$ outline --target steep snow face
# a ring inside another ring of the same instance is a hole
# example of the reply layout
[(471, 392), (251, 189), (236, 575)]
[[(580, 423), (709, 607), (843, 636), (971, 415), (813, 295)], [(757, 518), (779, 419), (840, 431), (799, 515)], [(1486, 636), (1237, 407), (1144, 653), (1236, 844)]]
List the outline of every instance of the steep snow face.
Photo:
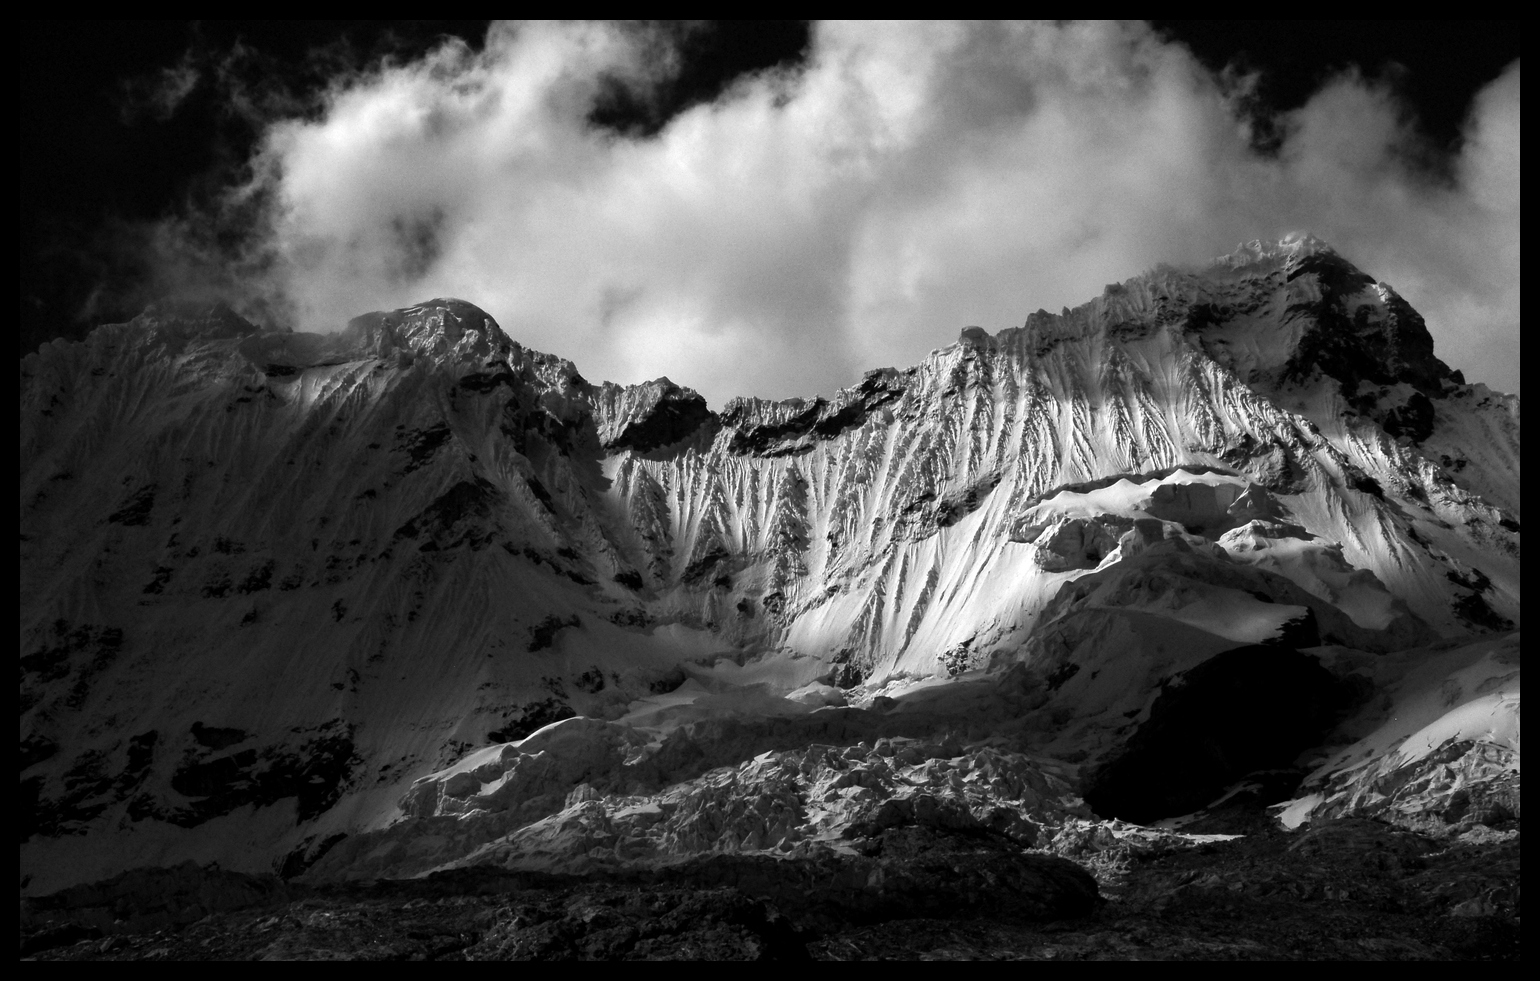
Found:
[[(155, 311), (133, 323), (98, 330), (83, 344), (51, 346), (22, 362), (22, 686), (24, 793), (37, 801), (28, 830), (63, 856), (40, 860), (38, 886), (119, 866), (217, 855), (266, 867), (274, 854), (394, 807), (397, 785), (497, 736), (512, 740), (565, 713), (605, 711), (605, 699), (639, 693), (721, 642), (684, 626), (659, 637), (637, 630), (642, 614), (615, 576), (625, 568), (604, 503), (603, 452), (589, 412), (591, 390), (569, 363), (519, 348), (476, 309), (454, 301), (360, 319), (336, 338), (264, 333), (225, 317), (166, 321)], [(118, 840), (73, 836), (123, 824)]]
[[(1421, 319), (1400, 298), (1312, 239), (1254, 244), (1196, 274), (1160, 270), (1110, 288), (1091, 304), (990, 336), (974, 328), (912, 370), (874, 373), (829, 403), (737, 401), (671, 453), (620, 453), (607, 463), (620, 496), (649, 532), (645, 560), (665, 609), (719, 627), (724, 609), (766, 613), (731, 625), (735, 640), (818, 656), (845, 682), (977, 665), (1020, 646), (1065, 578), (1095, 567), (1139, 515), (1169, 520), (1213, 539), (1245, 522), (1225, 511), (1239, 495), (1259, 495), (1298, 532), (1260, 535), (1225, 553), (1240, 564), (1271, 564), (1312, 595), (1351, 606), (1354, 623), (1382, 630), (1409, 605), (1443, 634), (1502, 626), (1518, 617), (1517, 462), (1517, 402), (1506, 414), (1437, 361)], [(1192, 472), (1147, 508), (1055, 493), (1068, 485), (1143, 478), (1180, 466), (1220, 472), (1222, 492)], [(1466, 452), (1458, 465), (1437, 447), (1480, 429), (1497, 450)], [(601, 415), (650, 399), (647, 389), (602, 403)], [(1372, 394), (1396, 385), (1409, 392), (1397, 410)], [(1407, 402), (1436, 407), (1413, 426)]]
[(1320, 760), (1301, 788), (1301, 796), (1277, 807), (1286, 826), (1351, 814), (1370, 815), (1429, 832), (1472, 821), (1491, 824), (1520, 815), (1520, 642), (1517, 633), (1506, 637), (1428, 651), (1409, 651), (1391, 658), (1361, 663), (1352, 654), (1345, 657), (1356, 673), (1371, 678), (1382, 694), (1346, 723), (1339, 735), (1350, 741)]
[[(973, 328), (911, 369), (875, 371), (831, 400), (736, 400), (715, 414), (697, 394), (664, 379), (637, 386), (591, 385), (570, 362), (521, 347), (475, 306), (453, 299), (357, 318), (336, 336), (263, 331), (223, 308), (165, 307), (23, 358), (21, 394), (22, 741), (26, 888), (38, 892), (141, 864), (217, 858), (231, 868), (303, 868), (341, 835), (384, 826), (412, 812), (412, 782), (488, 745), (511, 743), (573, 715), (656, 733), (742, 715), (771, 718), (850, 701), (878, 706), (1025, 661), (1048, 711), (1040, 735), (1057, 753), (1091, 758), (1150, 710), (1160, 680), (1235, 645), (1329, 643), (1383, 651), (1518, 622), (1518, 400), (1463, 385), (1435, 360), (1414, 311), (1316, 242), (1247, 248), (1198, 274), (1157, 270), (1083, 305), (992, 336)], [(530, 812), (542, 820), (566, 800), (550, 787)]]

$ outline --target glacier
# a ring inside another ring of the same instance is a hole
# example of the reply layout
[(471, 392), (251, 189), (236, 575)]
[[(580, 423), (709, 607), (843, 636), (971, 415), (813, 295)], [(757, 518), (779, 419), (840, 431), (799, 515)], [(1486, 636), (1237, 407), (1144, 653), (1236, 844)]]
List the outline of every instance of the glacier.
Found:
[[(482, 863), (548, 869), (664, 862), (706, 853), (806, 856), (903, 820), (995, 829), (1030, 845), (1099, 819), (1177, 819), (1246, 775), (1318, 756), (1278, 809), (1285, 824), (1370, 812), (1437, 824), (1458, 791), (1517, 809), (1517, 632), (1520, 620), (1519, 399), (1466, 381), (1437, 358), (1423, 319), (1399, 296), (1313, 237), (1251, 243), (1199, 270), (1152, 269), (1079, 306), (991, 334), (974, 326), (909, 369), (879, 368), (828, 399), (735, 399), (718, 409), (667, 377), (635, 386), (589, 382), (569, 360), (525, 348), (470, 302), (449, 298), (356, 318), (334, 335), (262, 329), (223, 305), (157, 304), (135, 319), (29, 354), (21, 363), (21, 603), (22, 891), (33, 896), (143, 866), (193, 861), (320, 880), (412, 875)], [(1200, 753), (1203, 738), (1172, 719), (1215, 711), (1244, 736), (1243, 763), (1158, 795), (1164, 806), (1120, 813), (1139, 753)], [(1293, 722), (1249, 721), (1220, 692), (1290, 691), (1313, 707)], [(1419, 708), (1417, 732), (1385, 727), (1385, 699), (1420, 704), (1470, 661), (1447, 719)], [(1430, 758), (1464, 767), (1458, 780), (1429, 777)]]

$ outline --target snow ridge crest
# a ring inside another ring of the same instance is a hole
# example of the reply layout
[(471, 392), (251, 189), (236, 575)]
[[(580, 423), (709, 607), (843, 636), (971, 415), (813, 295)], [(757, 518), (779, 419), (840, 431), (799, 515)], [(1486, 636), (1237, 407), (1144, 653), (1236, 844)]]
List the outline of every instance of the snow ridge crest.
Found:
[(455, 298), (436, 298), (423, 303), (389, 312), (372, 312), (352, 319), (342, 333), (340, 341), (376, 357), (383, 357), (399, 351), (446, 360), (469, 358), (485, 359), (512, 350), (512, 342), (492, 317), (471, 303)]
[(1215, 259), (1212, 266), (1234, 269), (1241, 269), (1261, 263), (1273, 261), (1295, 261), (1309, 256), (1320, 255), (1340, 256), (1335, 249), (1309, 232), (1294, 232), (1275, 242), (1258, 239), (1238, 244), (1236, 250)]

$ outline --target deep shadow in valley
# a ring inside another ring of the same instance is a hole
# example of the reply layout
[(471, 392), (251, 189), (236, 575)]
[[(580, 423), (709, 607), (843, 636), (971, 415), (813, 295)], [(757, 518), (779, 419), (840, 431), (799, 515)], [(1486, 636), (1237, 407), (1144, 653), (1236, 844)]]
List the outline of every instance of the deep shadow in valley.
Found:
[(473, 868), (408, 880), (387, 880), (317, 888), (193, 866), (140, 872), (23, 904), (22, 956), (51, 960), (225, 960), (232, 959), (505, 960), (720, 959), (724, 960), (1433, 959), (1519, 959), (1518, 830), (1475, 827), (1443, 842), (1366, 819), (1339, 820), (1288, 835), (1235, 810), (1216, 821), (1249, 824), (1251, 835), (1176, 848), (1115, 837), (1103, 826), (1060, 835), (1045, 849), (1021, 849), (1002, 836), (915, 824), (886, 828), (854, 842), (861, 854), (797, 860), (717, 855), (657, 870), (578, 876)]

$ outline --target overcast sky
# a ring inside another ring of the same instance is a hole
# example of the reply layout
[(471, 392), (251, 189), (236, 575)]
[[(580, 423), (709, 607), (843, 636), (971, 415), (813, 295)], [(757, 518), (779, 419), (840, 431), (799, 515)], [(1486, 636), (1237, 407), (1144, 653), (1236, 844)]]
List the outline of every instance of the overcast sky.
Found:
[[(251, 171), (217, 200), (251, 219), (238, 264), (240, 284), (297, 329), (334, 330), (358, 313), (452, 294), (482, 306), (519, 342), (572, 359), (588, 378), (631, 382), (666, 375), (720, 405), (727, 397), (831, 394), (874, 366), (909, 366), (971, 324), (993, 331), (1020, 324), (1031, 311), (1076, 305), (1157, 263), (1197, 264), (1248, 240), (1310, 230), (1424, 313), (1442, 359), (1500, 390), (1519, 391), (1519, 62), (1475, 95), (1456, 156), (1427, 168), (1427, 149), (1393, 90), (1350, 71), (1327, 79), (1301, 107), (1267, 117), (1269, 141), (1256, 139), (1255, 77), (1205, 68), (1187, 48), (1141, 25), (816, 25), (804, 62), (742, 77), (718, 98), (674, 116), (656, 133), (625, 135), (592, 123), (594, 99), (617, 86), (643, 102), (678, 63), (669, 33), (601, 25), (494, 26), (479, 50), (450, 38), (424, 56), (338, 73), (320, 103), (263, 121)], [(182, 256), (162, 273), (196, 278), (200, 242), (185, 219), (159, 225), (164, 254)], [(168, 116), (195, 81), (169, 69), (143, 102)]]

